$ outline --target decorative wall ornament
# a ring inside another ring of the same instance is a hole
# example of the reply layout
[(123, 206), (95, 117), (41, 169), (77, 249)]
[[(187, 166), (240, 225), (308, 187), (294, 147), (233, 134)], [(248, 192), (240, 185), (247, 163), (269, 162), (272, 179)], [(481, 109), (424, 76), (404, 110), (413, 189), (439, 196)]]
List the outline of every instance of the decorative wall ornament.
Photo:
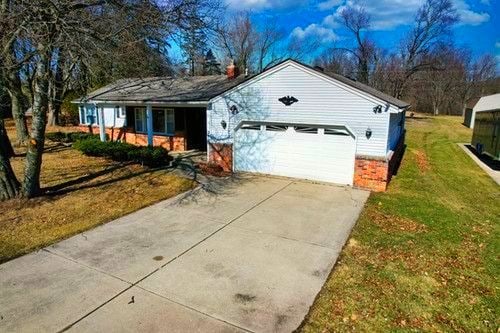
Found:
[(298, 102), (298, 99), (292, 96), (284, 96), (284, 97), (277, 99), (281, 102), (286, 106), (289, 106), (293, 104), (294, 103)]
[(383, 106), (382, 105), (378, 105), (374, 107), (373, 110), (374, 113), (381, 113), (382, 111)]
[(230, 110), (232, 115), (235, 115), (239, 113), (238, 109), (236, 105), (232, 105), (229, 109)]

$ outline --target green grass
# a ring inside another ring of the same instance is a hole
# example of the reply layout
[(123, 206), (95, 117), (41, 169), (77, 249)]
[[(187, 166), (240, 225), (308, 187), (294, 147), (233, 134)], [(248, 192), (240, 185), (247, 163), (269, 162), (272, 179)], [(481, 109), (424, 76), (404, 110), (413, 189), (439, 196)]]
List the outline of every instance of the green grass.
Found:
[(498, 332), (500, 323), (499, 285), (500, 267), (499, 263), (500, 245), (499, 225), (500, 219), (500, 187), (471, 160), (456, 143), (470, 141), (471, 131), (460, 124), (461, 119), (456, 117), (441, 117), (437, 118), (407, 120), (407, 149), (398, 174), (392, 181), (386, 193), (372, 194), (338, 262), (315, 302), (299, 332), (331, 332), (352, 331), (375, 332), (441, 331), (478, 332)]

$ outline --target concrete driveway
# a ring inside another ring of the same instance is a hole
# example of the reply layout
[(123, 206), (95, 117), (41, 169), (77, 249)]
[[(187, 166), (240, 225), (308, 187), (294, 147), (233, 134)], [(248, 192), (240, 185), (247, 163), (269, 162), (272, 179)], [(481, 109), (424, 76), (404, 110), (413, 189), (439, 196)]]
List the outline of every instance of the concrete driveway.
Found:
[(239, 179), (213, 182), (206, 190), (200, 189), (139, 211), (36, 252), (0, 265), (0, 332), (34, 331), (41, 332), (69, 331), (82, 332), (153, 332), (157, 331), (180, 332), (290, 332), (299, 326), (333, 266), (368, 196), (368, 192), (347, 188), (276, 178), (245, 176)]

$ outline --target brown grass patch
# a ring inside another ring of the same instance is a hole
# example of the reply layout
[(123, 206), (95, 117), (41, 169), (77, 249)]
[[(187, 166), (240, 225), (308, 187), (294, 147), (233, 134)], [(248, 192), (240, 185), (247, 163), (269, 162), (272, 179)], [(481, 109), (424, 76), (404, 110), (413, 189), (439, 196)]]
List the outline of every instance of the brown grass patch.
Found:
[[(16, 199), (0, 203), (0, 262), (48, 245), (59, 240), (89, 229), (157, 202), (174, 196), (196, 186), (192, 180), (181, 177), (170, 170), (148, 169), (138, 165), (124, 165), (101, 158), (88, 157), (71, 148), (51, 143), (47, 143), (42, 165), (41, 186), (48, 192), (43, 196), (28, 200)], [(16, 174), (21, 178), (24, 165), (24, 157), (15, 157), (11, 161)], [(17, 149), (17, 153), (22, 153), (22, 149)]]
[(414, 153), (416, 157), (417, 166), (421, 172), (425, 172), (430, 170), (430, 166), (426, 153), (422, 150), (415, 150)]
[(370, 210), (368, 214), (369, 219), (383, 230), (386, 232), (396, 232), (400, 231), (414, 233), (419, 233), (427, 231), (427, 226), (423, 224), (419, 223), (408, 218), (394, 215), (386, 214), (375, 208)]

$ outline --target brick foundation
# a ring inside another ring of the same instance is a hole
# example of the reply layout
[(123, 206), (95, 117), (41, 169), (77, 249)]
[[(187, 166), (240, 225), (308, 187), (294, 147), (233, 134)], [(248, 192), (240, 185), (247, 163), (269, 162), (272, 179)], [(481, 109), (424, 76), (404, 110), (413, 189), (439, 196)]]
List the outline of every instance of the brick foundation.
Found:
[(403, 134), (400, 141), (391, 156), (387, 159), (375, 159), (368, 157), (357, 156), (355, 162), (354, 182), (353, 182), (354, 186), (378, 192), (382, 192), (386, 190), (389, 183), (393, 175), (396, 173), (405, 150), (404, 139), (405, 135)]
[(209, 153), (208, 151), (209, 158), (209, 162), (219, 165), (226, 172), (232, 172), (233, 163), (232, 159), (233, 155), (233, 144), (209, 143)]
[[(115, 128), (105, 127), (107, 136), (114, 141), (120, 141), (141, 146), (147, 146), (148, 143), (147, 134), (136, 133), (130, 128)], [(170, 151), (182, 151), (186, 150), (186, 140), (183, 133), (179, 132), (172, 136), (153, 135), (153, 146), (160, 146)], [(81, 131), (99, 134), (99, 126), (90, 126), (80, 125), (79, 128)]]

